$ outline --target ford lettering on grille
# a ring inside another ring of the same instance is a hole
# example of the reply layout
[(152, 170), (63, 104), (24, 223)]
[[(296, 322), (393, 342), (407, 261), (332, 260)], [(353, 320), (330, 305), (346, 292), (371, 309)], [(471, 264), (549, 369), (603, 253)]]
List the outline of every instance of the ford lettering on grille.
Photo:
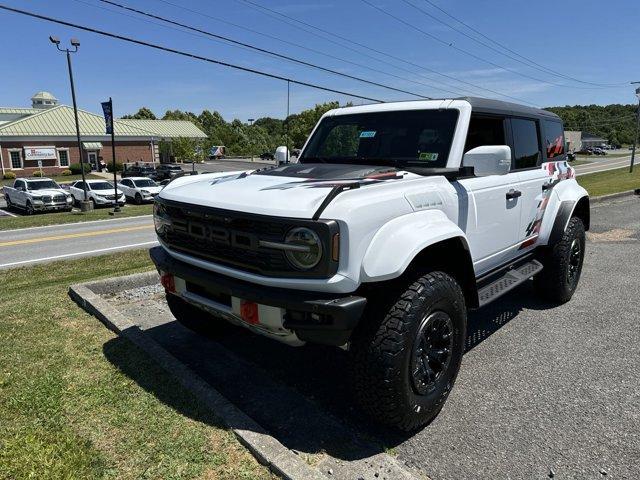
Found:
[(187, 226), (188, 232), (192, 237), (217, 243), (222, 245), (251, 250), (255, 250), (259, 248), (259, 240), (257, 236), (250, 233), (229, 229), (218, 226), (213, 226), (197, 222), (188, 222)]

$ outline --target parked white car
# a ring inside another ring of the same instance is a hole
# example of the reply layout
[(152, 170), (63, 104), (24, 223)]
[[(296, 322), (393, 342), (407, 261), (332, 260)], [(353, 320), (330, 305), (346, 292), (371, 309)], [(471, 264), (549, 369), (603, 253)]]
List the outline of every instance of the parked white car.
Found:
[[(97, 180), (86, 180), (87, 190), (87, 199), (91, 201), (96, 206), (110, 206), (115, 204), (115, 196), (113, 184), (105, 180), (95, 179)], [(81, 180), (73, 183), (69, 188), (75, 202), (79, 202), (84, 200), (84, 186)], [(118, 195), (117, 202), (120, 206), (124, 205), (126, 201), (125, 193), (120, 189), (118, 189), (117, 194)]]
[(127, 199), (133, 201), (138, 205), (144, 202), (151, 202), (157, 194), (164, 188), (151, 179), (146, 177), (129, 177), (121, 180), (118, 184), (118, 188), (123, 191)]
[(28, 214), (32, 214), (38, 211), (58, 211), (63, 210), (70, 211), (73, 206), (73, 198), (66, 192), (53, 180), (47, 178), (27, 179), (23, 178), (15, 180), (13, 187), (5, 186), (3, 190), (8, 208), (14, 207), (22, 209)]

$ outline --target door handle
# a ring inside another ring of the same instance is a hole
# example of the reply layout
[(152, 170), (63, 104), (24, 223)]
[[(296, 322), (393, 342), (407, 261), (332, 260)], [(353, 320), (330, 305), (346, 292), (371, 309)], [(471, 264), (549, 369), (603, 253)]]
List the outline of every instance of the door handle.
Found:
[(522, 194), (522, 192), (518, 190), (510, 189), (506, 194), (506, 199), (508, 200), (515, 199), (521, 196)]

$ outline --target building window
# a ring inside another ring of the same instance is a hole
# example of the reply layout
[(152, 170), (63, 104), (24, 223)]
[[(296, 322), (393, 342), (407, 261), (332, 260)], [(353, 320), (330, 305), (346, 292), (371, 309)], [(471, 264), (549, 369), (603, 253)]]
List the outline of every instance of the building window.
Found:
[(15, 150), (9, 152), (11, 160), (11, 165), (12, 169), (20, 169), (23, 167), (22, 162), (22, 158), (21, 153), (19, 150), (15, 151)]
[(68, 150), (60, 150), (58, 151), (59, 161), (59, 165), (62, 167), (68, 167), (69, 163)]

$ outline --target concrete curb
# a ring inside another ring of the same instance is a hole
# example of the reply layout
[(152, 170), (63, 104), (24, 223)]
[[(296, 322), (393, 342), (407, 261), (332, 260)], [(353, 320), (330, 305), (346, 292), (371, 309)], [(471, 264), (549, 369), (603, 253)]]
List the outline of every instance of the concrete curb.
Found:
[(627, 191), (604, 195), (590, 198), (590, 203), (595, 204), (605, 202), (607, 201), (634, 195), (638, 195), (635, 190), (629, 190)]
[(222, 423), (232, 430), (240, 442), (263, 464), (269, 467), (273, 472), (286, 480), (316, 480), (327, 479), (321, 473), (307, 464), (299, 457), (273, 437), (252, 419), (230, 402), (222, 395), (169, 353), (99, 296), (97, 292), (112, 293), (148, 284), (153, 277), (157, 278), (157, 272), (148, 272), (117, 278), (69, 286), (69, 296), (82, 308), (96, 317), (111, 330), (130, 341), (150, 355), (164, 369), (173, 376), (186, 388), (195, 394), (216, 416)]

